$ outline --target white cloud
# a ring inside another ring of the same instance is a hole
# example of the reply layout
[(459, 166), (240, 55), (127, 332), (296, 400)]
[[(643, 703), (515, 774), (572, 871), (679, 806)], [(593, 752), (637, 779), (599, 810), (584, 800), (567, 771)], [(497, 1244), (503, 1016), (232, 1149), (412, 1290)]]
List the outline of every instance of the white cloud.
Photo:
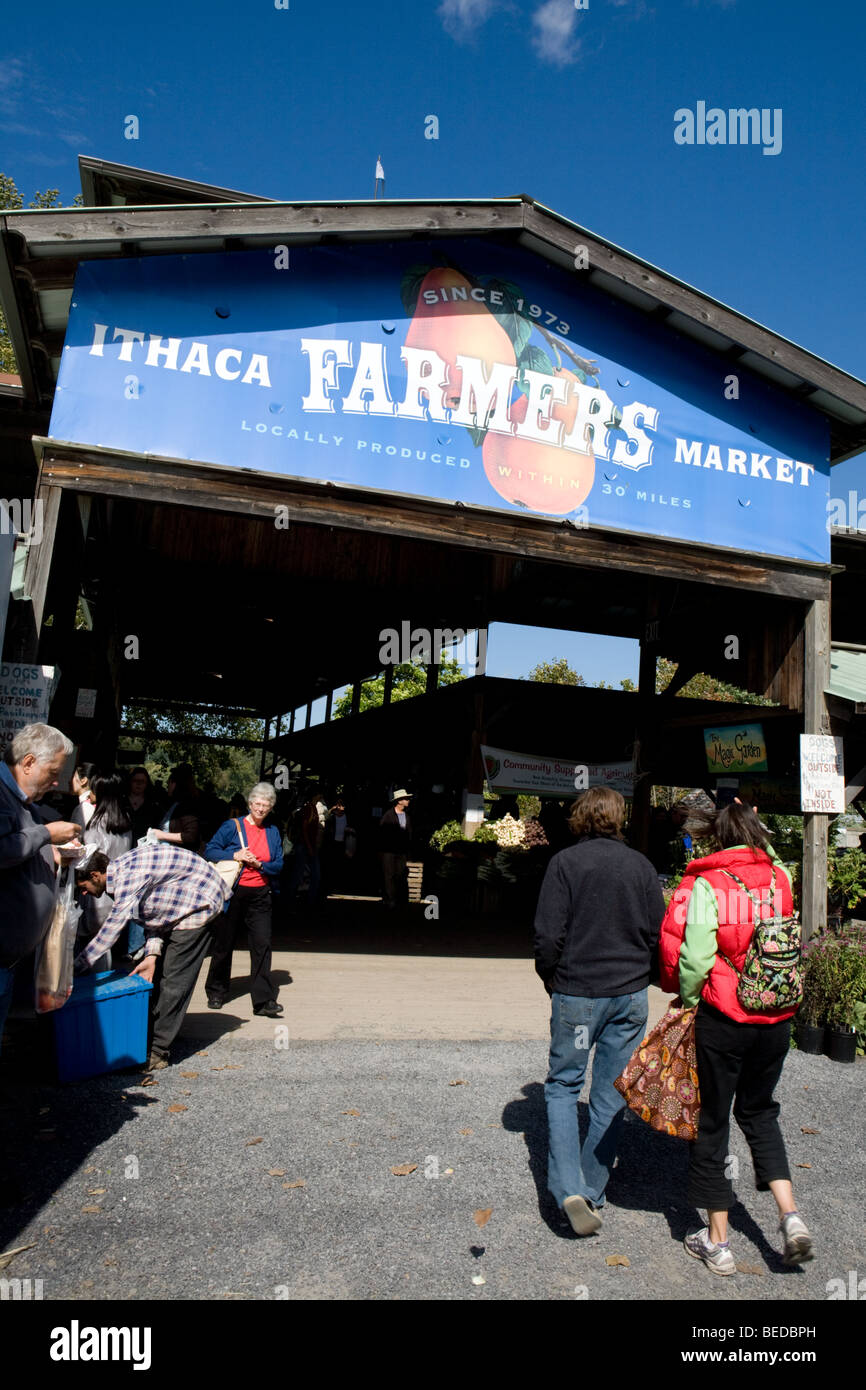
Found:
[(581, 45), (575, 34), (578, 13), (572, 0), (546, 0), (532, 15), (533, 32), (532, 43), (540, 59), (557, 67), (564, 67), (576, 61)]
[(9, 115), (15, 114), (25, 77), (25, 68), (23, 60), (16, 58), (12, 58), (0, 62), (0, 112)]
[(438, 13), (447, 32), (457, 39), (467, 38), (486, 21), (495, 10), (500, 7), (500, 0), (442, 0)]

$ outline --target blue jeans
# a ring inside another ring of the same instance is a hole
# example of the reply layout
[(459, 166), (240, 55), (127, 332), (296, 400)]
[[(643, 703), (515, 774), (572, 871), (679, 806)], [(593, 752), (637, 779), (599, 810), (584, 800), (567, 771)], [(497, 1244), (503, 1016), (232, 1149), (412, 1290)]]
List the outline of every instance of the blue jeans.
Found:
[(0, 1047), (2, 1047), (2, 1037), (6, 1019), (12, 1000), (14, 981), (14, 968), (0, 967)]
[[(612, 1085), (644, 1035), (648, 1013), (647, 989), (612, 998), (592, 998), (552, 993), (550, 1063), (545, 1089), (549, 1136), (548, 1187), (560, 1208), (567, 1196), (582, 1195), (599, 1207), (604, 1205), (606, 1188), (613, 1165), (626, 1101)], [(579, 1139), (578, 1103), (592, 1047), (594, 1052), (589, 1100), (590, 1125), (582, 1147)]]

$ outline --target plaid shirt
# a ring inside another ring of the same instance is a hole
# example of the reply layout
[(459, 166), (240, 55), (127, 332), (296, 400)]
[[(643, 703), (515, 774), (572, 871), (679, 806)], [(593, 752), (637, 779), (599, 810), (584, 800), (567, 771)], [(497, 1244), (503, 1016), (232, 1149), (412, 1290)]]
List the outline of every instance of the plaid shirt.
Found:
[(130, 918), (139, 921), (148, 933), (145, 949), (147, 955), (162, 954), (164, 937), (173, 929), (195, 929), (209, 922), (222, 911), (227, 894), (221, 877), (212, 866), (195, 854), (169, 843), (162, 842), (130, 851), (108, 865), (105, 891), (114, 898), (114, 906), (100, 929), (76, 959), (76, 966), (89, 967), (112, 946)]

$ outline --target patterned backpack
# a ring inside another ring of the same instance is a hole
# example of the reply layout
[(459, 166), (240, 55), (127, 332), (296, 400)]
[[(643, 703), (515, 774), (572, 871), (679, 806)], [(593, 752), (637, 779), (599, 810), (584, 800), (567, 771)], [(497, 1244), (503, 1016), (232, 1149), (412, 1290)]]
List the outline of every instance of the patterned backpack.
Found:
[[(801, 930), (798, 912), (788, 916), (771, 915), (762, 920), (761, 905), (744, 883), (728, 870), (721, 870), (745, 890), (753, 905), (755, 917), (754, 932), (746, 952), (742, 972), (736, 972), (739, 976), (737, 999), (744, 1010), (759, 1012), (793, 1009), (801, 1003), (803, 996), (803, 976)], [(774, 865), (770, 893), (770, 903), (775, 899), (776, 873)], [(718, 952), (732, 969), (737, 970), (728, 957)]]

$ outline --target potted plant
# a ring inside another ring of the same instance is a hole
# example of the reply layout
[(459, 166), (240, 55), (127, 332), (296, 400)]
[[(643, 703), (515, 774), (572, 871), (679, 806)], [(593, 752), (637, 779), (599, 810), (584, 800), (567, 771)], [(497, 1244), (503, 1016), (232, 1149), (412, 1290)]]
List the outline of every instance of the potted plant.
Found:
[(796, 1017), (795, 1031), (798, 1050), (819, 1055), (824, 1052), (826, 1020), (828, 1001), (828, 964), (833, 938), (825, 933), (817, 936), (810, 942), (804, 953), (805, 970), (803, 999)]
[(850, 924), (832, 939), (827, 956), (826, 1054), (834, 1060), (852, 1064), (856, 1059), (858, 1023), (863, 1019), (861, 1006), (866, 1000), (866, 931)]

